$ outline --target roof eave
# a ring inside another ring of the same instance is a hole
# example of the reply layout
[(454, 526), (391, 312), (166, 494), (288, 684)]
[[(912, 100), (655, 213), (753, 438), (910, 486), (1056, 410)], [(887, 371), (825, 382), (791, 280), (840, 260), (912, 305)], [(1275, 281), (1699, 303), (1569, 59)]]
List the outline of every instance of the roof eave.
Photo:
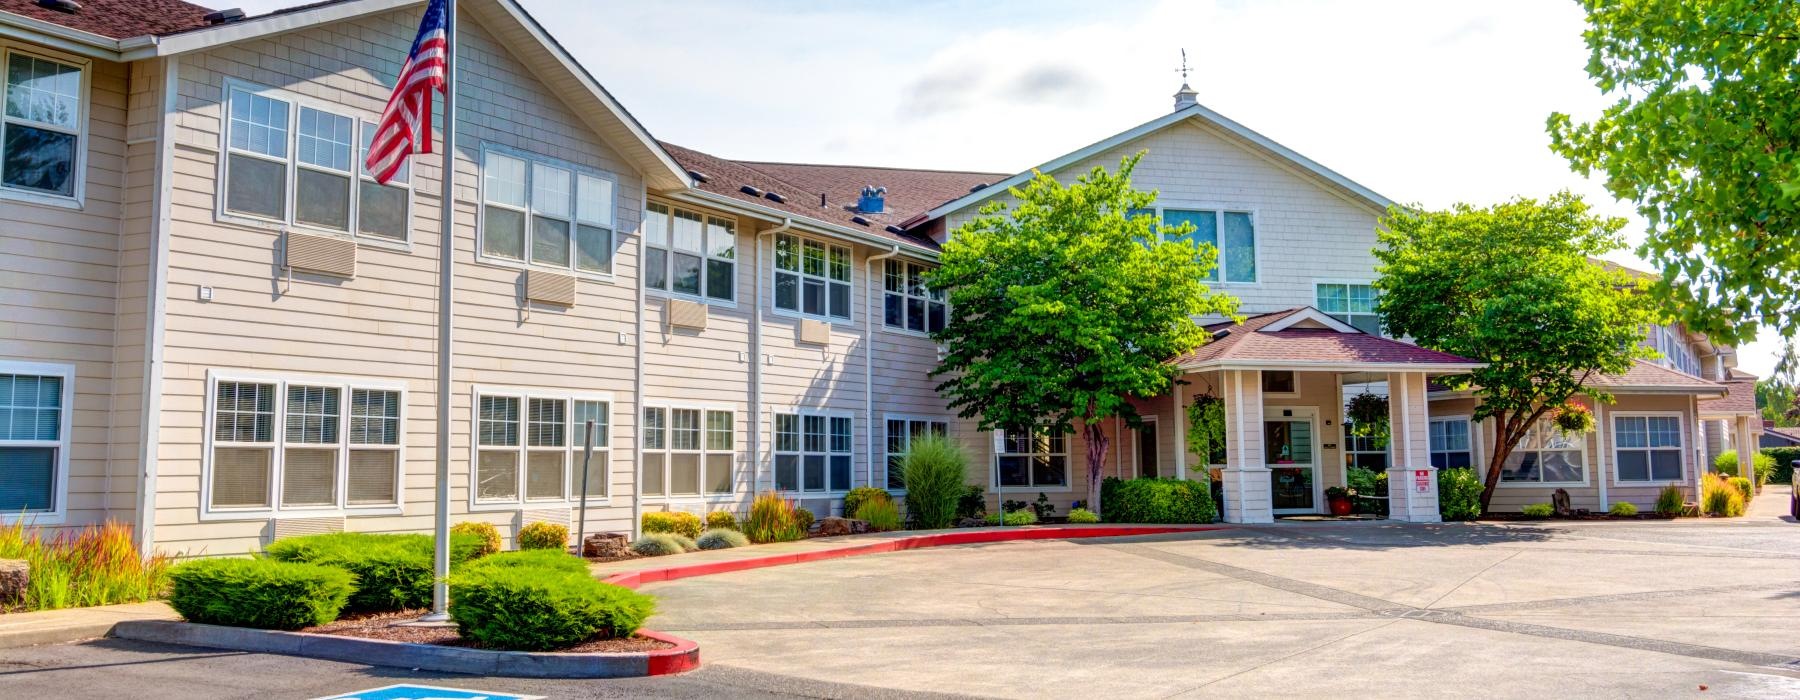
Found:
[(13, 13), (0, 10), (0, 38), (24, 41), (88, 58), (115, 61), (121, 61), (121, 41), (100, 35)]
[(778, 222), (791, 219), (796, 226), (812, 233), (836, 237), (885, 248), (899, 247), (902, 251), (928, 261), (935, 261), (938, 255), (937, 251), (912, 243), (879, 236), (869, 232), (852, 229), (821, 220), (699, 189), (688, 189), (662, 195), (670, 199), (728, 210), (767, 221)]
[(1252, 360), (1225, 358), (1178, 364), (1181, 369), (1190, 371), (1291, 369), (1309, 371), (1365, 371), (1424, 372), (1428, 374), (1454, 374), (1463, 373), (1486, 367), (1487, 363), (1415, 363), (1393, 362), (1366, 362), (1331, 360)]

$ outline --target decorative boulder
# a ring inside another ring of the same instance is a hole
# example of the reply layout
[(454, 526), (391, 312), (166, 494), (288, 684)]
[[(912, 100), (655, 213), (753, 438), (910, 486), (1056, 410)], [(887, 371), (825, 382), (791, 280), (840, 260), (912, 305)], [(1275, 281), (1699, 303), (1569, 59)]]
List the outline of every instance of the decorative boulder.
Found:
[(628, 537), (623, 533), (595, 533), (587, 536), (583, 544), (582, 555), (586, 557), (611, 558), (624, 557), (630, 554)]
[(977, 518), (969, 518), (965, 517), (958, 520), (954, 523), (954, 527), (961, 528), (983, 527), (986, 524), (984, 520)]
[(29, 563), (24, 560), (16, 560), (0, 559), (0, 608), (23, 604), (29, 584), (30, 576)]
[(1573, 515), (1569, 494), (1565, 489), (1559, 488), (1553, 492), (1552, 499), (1553, 510), (1556, 516), (1561, 517), (1569, 517)]
[(860, 520), (838, 517), (827, 517), (817, 522), (816, 531), (818, 536), (832, 536), (864, 533), (868, 531), (868, 523)]

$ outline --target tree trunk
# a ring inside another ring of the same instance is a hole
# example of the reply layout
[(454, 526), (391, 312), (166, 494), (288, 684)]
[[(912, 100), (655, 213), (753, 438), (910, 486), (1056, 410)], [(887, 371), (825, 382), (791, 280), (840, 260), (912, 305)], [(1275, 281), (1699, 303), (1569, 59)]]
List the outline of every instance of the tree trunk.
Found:
[(1109, 441), (1099, 420), (1085, 423), (1089, 484), (1088, 509), (1097, 515), (1101, 514), (1102, 505), (1100, 501), (1102, 475), (1102, 463), (1109, 445)]

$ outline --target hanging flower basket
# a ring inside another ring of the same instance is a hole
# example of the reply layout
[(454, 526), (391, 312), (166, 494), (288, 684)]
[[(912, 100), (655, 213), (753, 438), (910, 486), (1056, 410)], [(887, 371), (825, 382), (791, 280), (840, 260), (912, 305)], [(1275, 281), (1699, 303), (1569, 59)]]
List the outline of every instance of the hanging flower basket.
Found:
[(1567, 433), (1586, 433), (1595, 430), (1596, 423), (1593, 413), (1587, 406), (1573, 402), (1567, 402), (1552, 411), (1552, 420), (1559, 429)]
[(1362, 437), (1366, 437), (1379, 434), (1381, 427), (1389, 420), (1389, 403), (1388, 398), (1370, 393), (1363, 393), (1351, 398), (1346, 409), (1346, 416), (1351, 423), (1352, 434)]

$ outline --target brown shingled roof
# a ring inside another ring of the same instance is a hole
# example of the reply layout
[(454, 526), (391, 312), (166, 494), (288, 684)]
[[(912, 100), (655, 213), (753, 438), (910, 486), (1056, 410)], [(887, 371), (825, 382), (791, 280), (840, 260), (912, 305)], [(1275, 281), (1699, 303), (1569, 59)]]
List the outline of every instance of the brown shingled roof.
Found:
[(1734, 372), (1734, 379), (1722, 383), (1728, 393), (1722, 398), (1700, 400), (1699, 411), (1702, 415), (1758, 415), (1755, 396), (1756, 379), (1752, 376), (1747, 379), (1736, 377)]
[(35, 0), (0, 0), (0, 11), (11, 13), (113, 39), (122, 39), (146, 35), (157, 35), (207, 26), (203, 18), (214, 10), (180, 0), (79, 0), (82, 8), (72, 14), (39, 6)]
[[(896, 226), (931, 207), (967, 193), (972, 187), (1006, 178), (1006, 174), (906, 169), (901, 168), (739, 161), (724, 159), (664, 141), (662, 145), (683, 168), (703, 174), (708, 180), (696, 183), (698, 189), (846, 228), (856, 229), (903, 242), (934, 249), (938, 245), (927, 237), (913, 233), (894, 233), (886, 230), (891, 224)], [(863, 186), (887, 187), (885, 212), (868, 215), (854, 210)], [(740, 190), (744, 185), (779, 194), (785, 201), (779, 202)], [(858, 215), (870, 222), (865, 225), (852, 220)]]
[(1724, 392), (1724, 385), (1703, 379), (1644, 360), (1636, 360), (1631, 368), (1624, 375), (1598, 375), (1589, 379), (1586, 385), (1617, 392), (1622, 390), (1628, 392), (1633, 389), (1648, 389), (1701, 394)]
[(1275, 362), (1420, 365), (1465, 366), (1476, 362), (1465, 358), (1362, 332), (1342, 332), (1330, 329), (1292, 327), (1267, 332), (1264, 328), (1303, 310), (1296, 308), (1246, 318), (1242, 324), (1221, 323), (1207, 326), (1215, 335), (1212, 341), (1176, 361), (1183, 366), (1201, 363), (1243, 361), (1259, 363)]

